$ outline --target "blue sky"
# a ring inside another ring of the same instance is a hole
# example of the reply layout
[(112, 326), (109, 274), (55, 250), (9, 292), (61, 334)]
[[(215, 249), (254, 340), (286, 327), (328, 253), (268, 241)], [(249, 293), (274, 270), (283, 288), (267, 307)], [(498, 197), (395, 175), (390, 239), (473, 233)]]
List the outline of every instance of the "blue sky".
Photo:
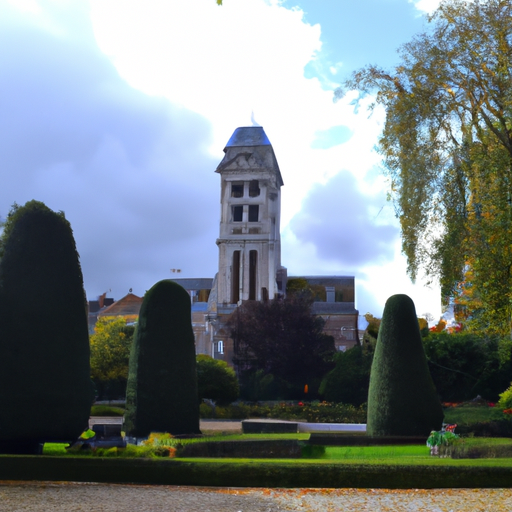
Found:
[(397, 63), (397, 48), (428, 27), (424, 15), (436, 6), (436, 0), (225, 0), (220, 8), (214, 0), (0, 0), (0, 94), (3, 102), (0, 123), (0, 217), (5, 218), (11, 205), (38, 198), (55, 210), (63, 210), (72, 225), (83, 268), (87, 296), (91, 299), (106, 291), (115, 298), (123, 297), (130, 288), (140, 296), (160, 279), (172, 277), (170, 268), (180, 268), (182, 277), (211, 277), (216, 273), (219, 218), (219, 178), (215, 172), (225, 144), (236, 127), (251, 125), (251, 116), (263, 127), (272, 142), (285, 184), (282, 193), (282, 261), (290, 275), (355, 275), (357, 306), (361, 313), (381, 314), (385, 301), (392, 293), (408, 293), (415, 301), (418, 313), (440, 314), (439, 290), (409, 283), (400, 251), (399, 229), (390, 203), (386, 201), (386, 186), (379, 156), (374, 150), (384, 119), (384, 111), (367, 112), (370, 96), (355, 109), (351, 92), (335, 104), (333, 91), (356, 69), (370, 63), (389, 68)]

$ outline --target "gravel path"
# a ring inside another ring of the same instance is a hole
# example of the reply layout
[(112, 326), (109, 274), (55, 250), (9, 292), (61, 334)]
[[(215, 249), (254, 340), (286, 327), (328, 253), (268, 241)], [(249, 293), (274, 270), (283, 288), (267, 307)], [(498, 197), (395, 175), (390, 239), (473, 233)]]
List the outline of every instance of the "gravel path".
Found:
[(239, 489), (133, 485), (36, 482), (0, 482), (0, 512), (69, 512), (82, 511), (92, 512), (257, 512), (292, 511), (333, 512), (337, 511), (378, 512), (510, 512), (512, 508), (512, 489), (398, 490), (310, 489)]

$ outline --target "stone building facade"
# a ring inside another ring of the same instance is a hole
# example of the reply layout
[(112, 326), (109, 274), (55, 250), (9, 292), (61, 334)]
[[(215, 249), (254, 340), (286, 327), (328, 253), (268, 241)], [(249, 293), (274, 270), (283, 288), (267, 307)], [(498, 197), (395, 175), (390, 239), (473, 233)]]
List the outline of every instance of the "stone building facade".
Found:
[[(231, 364), (233, 356), (233, 343), (225, 324), (227, 320), (243, 301), (272, 299), (286, 294), (287, 270), (281, 263), (281, 250), (280, 227), (282, 177), (273, 148), (262, 126), (237, 128), (224, 149), (225, 155), (216, 170), (220, 177), (220, 222), (217, 243), (219, 250), (219, 260), (218, 271), (207, 293), (203, 292), (202, 299), (208, 298), (207, 302), (201, 302), (196, 295), (190, 279), (172, 279), (190, 292), (192, 299), (192, 314), (197, 353), (208, 353)], [(314, 291), (316, 298), (311, 312), (325, 319), (324, 331), (333, 336), (338, 350), (347, 350), (358, 343), (358, 312), (355, 308), (355, 279), (350, 276), (303, 276)], [(206, 280), (200, 285), (206, 286)]]
[[(191, 299), (191, 313), (197, 354), (207, 354), (232, 364), (233, 344), (225, 322), (243, 301), (272, 299), (286, 295), (287, 269), (281, 265), (281, 248), (280, 229), (282, 177), (273, 148), (262, 126), (237, 127), (224, 149), (225, 155), (216, 170), (220, 177), (220, 213), (219, 236), (216, 242), (219, 249), (218, 272), (214, 278), (183, 278), (171, 279), (187, 289)], [(358, 312), (355, 308), (355, 281), (353, 276), (299, 276), (307, 281), (315, 296), (312, 313), (321, 316), (325, 321), (324, 331), (334, 337), (337, 350), (346, 350), (359, 343), (358, 330)], [(130, 293), (122, 299), (109, 306), (91, 301), (90, 306), (90, 329), (92, 332), (97, 316), (138, 315), (142, 299)]]

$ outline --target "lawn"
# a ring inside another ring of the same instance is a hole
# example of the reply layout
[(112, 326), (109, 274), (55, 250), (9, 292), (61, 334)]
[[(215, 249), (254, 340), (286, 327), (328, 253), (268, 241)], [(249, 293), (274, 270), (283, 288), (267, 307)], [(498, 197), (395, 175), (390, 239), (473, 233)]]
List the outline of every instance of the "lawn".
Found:
[(495, 408), (483, 405), (460, 404), (461, 405), (444, 408), (444, 422), (461, 425), (468, 425), (486, 421), (490, 421), (500, 414)]
[[(146, 447), (131, 446), (124, 452), (114, 449), (103, 456), (66, 454), (65, 445), (46, 444), (43, 456), (0, 456), (0, 479), (15, 480), (60, 480), (122, 483), (135, 482), (148, 484), (253, 487), (281, 487), (384, 488), (466, 488), (510, 487), (512, 483), (512, 458), (467, 458), (459, 459), (432, 457), (426, 445), (325, 447), (307, 444), (308, 434), (257, 434), (249, 435), (229, 434), (182, 441), (188, 443), (219, 441), (262, 440), (289, 442), (294, 439), (303, 444), (303, 457), (282, 459), (203, 457), (157, 457)], [(463, 441), (469, 446), (512, 446), (512, 439), (467, 438)], [(166, 442), (175, 443), (181, 441), (167, 438)]]

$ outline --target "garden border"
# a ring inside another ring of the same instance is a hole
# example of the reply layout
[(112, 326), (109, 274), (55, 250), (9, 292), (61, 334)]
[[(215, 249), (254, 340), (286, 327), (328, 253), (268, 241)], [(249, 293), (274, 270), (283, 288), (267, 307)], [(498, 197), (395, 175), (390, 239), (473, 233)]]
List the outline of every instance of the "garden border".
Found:
[(243, 460), (197, 461), (170, 459), (137, 459), (65, 457), (38, 456), (0, 456), (0, 480), (72, 481), (79, 482), (124, 483), (166, 485), (214, 486), (229, 487), (320, 488), (386, 488), (390, 489), (469, 488), (507, 488), (512, 486), (512, 467), (493, 466), (435, 465), (383, 465), (297, 462)]

